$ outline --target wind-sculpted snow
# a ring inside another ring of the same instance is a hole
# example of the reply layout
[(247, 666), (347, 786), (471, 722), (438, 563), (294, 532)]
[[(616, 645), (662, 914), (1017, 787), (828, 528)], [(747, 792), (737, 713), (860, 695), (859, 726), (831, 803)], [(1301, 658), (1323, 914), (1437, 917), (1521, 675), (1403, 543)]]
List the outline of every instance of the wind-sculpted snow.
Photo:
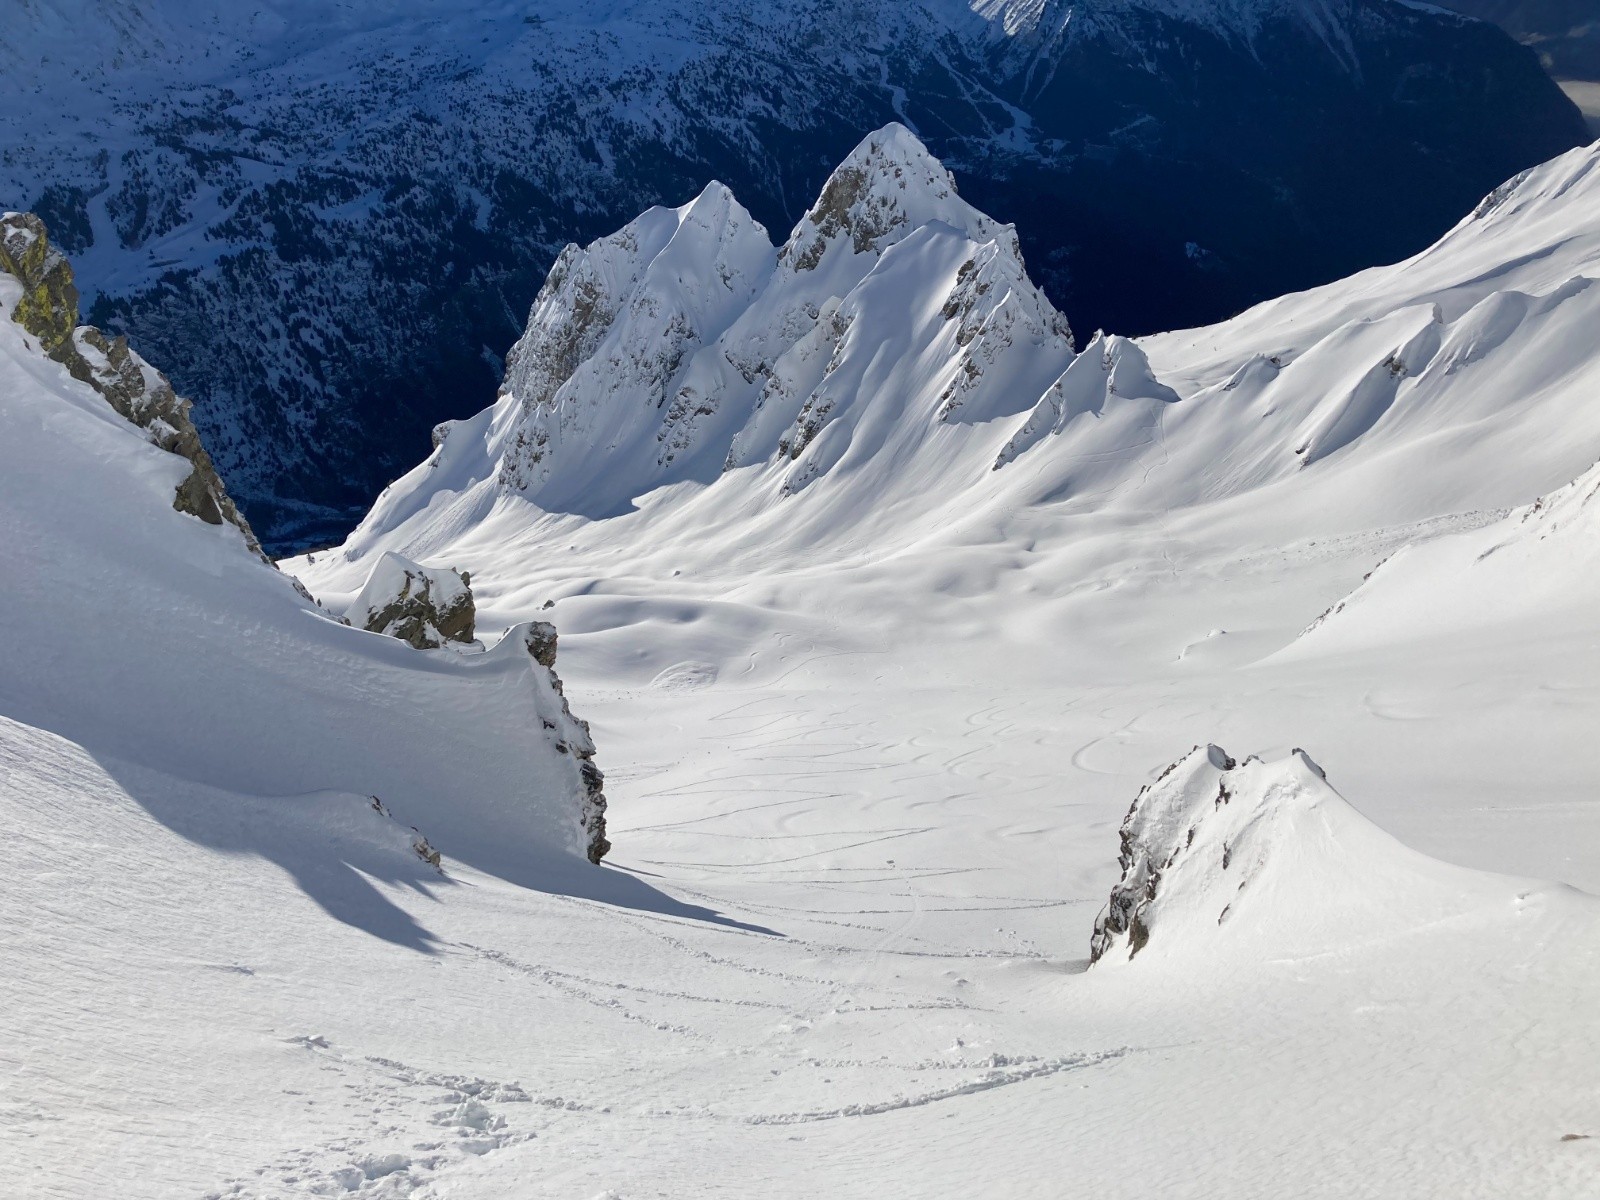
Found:
[[(0, 554), (5, 562), (7, 651), (0, 668), (0, 712), (9, 720), (48, 730), (91, 753), (155, 817), (202, 844), (234, 843), (228, 797), (278, 798), (311, 839), (322, 819), (341, 826), (370, 799), (373, 814), (416, 829), (426, 849), (536, 887), (603, 843), (603, 798), (587, 729), (572, 717), (549, 666), (517, 632), (484, 653), (441, 649), (424, 653), (332, 620), (290, 579), (255, 554), (246, 529), (175, 510), (173, 495), (196, 465), (150, 436), (150, 417), (45, 354), (36, 336), (11, 319), (25, 293), (19, 281), (0, 272)], [(383, 903), (355, 878), (310, 889), (336, 915), (421, 948), (427, 940), (388, 921)], [(435, 615), (450, 631), (463, 609), (464, 581), (452, 576), (434, 591)], [(174, 797), (192, 784), (219, 796), (210, 807), (192, 810)], [(401, 877), (411, 868), (380, 855), (363, 868)], [(302, 799), (314, 793), (332, 796), (328, 815)], [(282, 845), (233, 845), (271, 857)]]
[(1051, 435), (1060, 435), (1075, 417), (1085, 414), (1103, 417), (1107, 403), (1116, 403), (1115, 397), (1171, 403), (1180, 398), (1152, 375), (1147, 358), (1137, 344), (1125, 338), (1099, 333), (1041, 398), (1015, 435), (1009, 440), (994, 462), (997, 470)]
[(926, 136), (977, 202), (1016, 226), (1038, 281), (1079, 327), (1138, 332), (1208, 322), (1260, 299), (1414, 251), (1500, 178), (1584, 139), (1581, 119), (1531, 59), (1491, 28), (1395, 0), (1121, 0), (1033, 3), (636, 0), (611, 4), (374, 0), (354, 6), (275, 0), (238, 7), (181, 0), (15, 0), (0, 55), (0, 204), (39, 211), (91, 281), (89, 317), (173, 371), (220, 466), (271, 546), (311, 544), (347, 529), (383, 485), (425, 450), (428, 430), (488, 402), (504, 352), (561, 245), (606, 234), (653, 203), (678, 204), (718, 177), (772, 230), (793, 226), (839, 157), (866, 132), (895, 119)]
[(1442, 919), (1529, 896), (1518, 882), (1437, 862), (1406, 848), (1361, 815), (1329, 784), (1322, 769), (1299, 749), (1271, 763), (1253, 756), (1240, 762), (1212, 744), (1176, 760), (1141, 792), (1121, 825), (1120, 877), (1094, 926), (1091, 962), (1161, 961), (1188, 965), (1215, 960), (1250, 961), (1286, 953), (1317, 954), (1354, 942), (1403, 937)]
[(1359, 587), (1330, 607), (1307, 628), (1299, 641), (1284, 652), (1284, 657), (1322, 656), (1405, 641), (1504, 635), (1507, 630), (1543, 624), (1592, 632), (1600, 621), (1600, 464), (1563, 487), (1480, 528), (1403, 546), (1374, 566)]

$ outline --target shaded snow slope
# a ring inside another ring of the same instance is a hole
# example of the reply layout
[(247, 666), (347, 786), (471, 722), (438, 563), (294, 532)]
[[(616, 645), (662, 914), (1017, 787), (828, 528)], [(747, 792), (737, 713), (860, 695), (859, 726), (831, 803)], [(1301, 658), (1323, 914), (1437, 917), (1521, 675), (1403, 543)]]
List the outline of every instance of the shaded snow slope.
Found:
[[(168, 812), (169, 780), (302, 806), (313, 792), (377, 797), (403, 826), (415, 825), (452, 857), (530, 884), (584, 850), (578, 762), (555, 743), (586, 736), (567, 715), (553, 677), (514, 635), (484, 654), (419, 653), (395, 640), (337, 624), (298, 593), (290, 580), (249, 552), (244, 533), (229, 524), (209, 525), (173, 509), (172, 494), (191, 469), (187, 460), (154, 446), (100, 396), (49, 358), (9, 316), (22, 291), (12, 277), (0, 274), (0, 443), (0, 557), (6, 562), (8, 650), (0, 670), (0, 711), (13, 720), (48, 730), (81, 746), (160, 819)], [(224, 805), (210, 815), (174, 815), (176, 829), (202, 842), (231, 840)]]

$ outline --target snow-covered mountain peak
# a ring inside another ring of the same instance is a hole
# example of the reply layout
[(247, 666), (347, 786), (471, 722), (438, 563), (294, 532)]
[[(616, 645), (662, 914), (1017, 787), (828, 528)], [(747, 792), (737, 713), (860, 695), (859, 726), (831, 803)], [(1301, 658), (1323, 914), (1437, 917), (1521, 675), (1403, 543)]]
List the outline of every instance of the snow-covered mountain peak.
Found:
[(1016, 235), (960, 198), (951, 174), (905, 126), (893, 122), (863, 139), (828, 178), (817, 201), (797, 225), (780, 253), (780, 263), (797, 271), (817, 270), (824, 259), (847, 248), (850, 255), (879, 254), (912, 231), (933, 222), (948, 224), (978, 243), (995, 239), (1003, 229), (1013, 246)]
[[(729, 471), (756, 467), (773, 484), (769, 501), (796, 494), (841, 463), (895, 441), (924, 439), (947, 423), (977, 423), (1022, 410), (1072, 360), (1073, 342), (1066, 321), (1029, 280), (1013, 229), (986, 216), (959, 197), (950, 176), (906, 128), (893, 124), (864, 140), (847, 158), (781, 251), (727, 189), (714, 183), (681, 209), (652, 208), (615, 234), (563, 252), (533, 307), (525, 333), (511, 353), (496, 408), (439, 430), (434, 457), (379, 501), (363, 528), (369, 532), (396, 528), (449, 494), (461, 520), (475, 520), (493, 491), (531, 501), (546, 511), (608, 516), (631, 509), (638, 498), (676, 481), (710, 484)], [(904, 373), (895, 366), (913, 358), (925, 368)]]
[[(582, 248), (571, 244), (563, 251), (534, 304), (525, 334), (510, 351), (501, 396), (512, 401), (498, 422), (499, 478), (504, 486), (523, 492), (550, 479), (549, 448), (571, 420), (545, 420), (540, 414), (556, 407), (563, 387), (574, 393), (631, 389), (645, 408), (661, 408), (680, 367), (694, 349), (713, 339), (751, 299), (770, 273), (774, 252), (767, 233), (721, 183), (712, 183), (684, 207), (651, 209), (618, 232)], [(634, 417), (614, 406), (600, 418), (613, 436)]]

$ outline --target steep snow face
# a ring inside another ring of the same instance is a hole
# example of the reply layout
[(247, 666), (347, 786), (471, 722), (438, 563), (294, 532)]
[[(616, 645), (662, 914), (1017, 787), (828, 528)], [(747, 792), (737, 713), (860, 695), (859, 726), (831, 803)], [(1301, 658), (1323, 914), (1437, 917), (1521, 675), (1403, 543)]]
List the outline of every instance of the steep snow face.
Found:
[(1532, 893), (1514, 880), (1451, 866), (1415, 853), (1366, 819), (1329, 785), (1322, 769), (1300, 749), (1273, 763), (1252, 756), (1241, 763), (1213, 744), (1177, 759), (1140, 793), (1121, 826), (1120, 878), (1095, 924), (1091, 961), (1113, 963), (1160, 961), (1193, 970), (1197, 962), (1260, 962), (1265, 956), (1323, 954), (1356, 943), (1398, 938), (1446, 919), (1528, 901)]
[[(556, 679), (517, 632), (487, 652), (421, 651), (333, 621), (251, 549), (245, 530), (175, 511), (172, 497), (193, 464), (155, 444), (100, 393), (44, 353), (37, 339), (10, 318), (25, 293), (14, 277), (0, 272), (0, 555), (5, 564), (8, 649), (0, 669), (0, 710), (8, 722), (45, 730), (82, 748), (157, 820), (198, 843), (275, 858), (287, 852), (284, 837), (240, 841), (228, 796), (282, 804), (285, 823), (313, 842), (325, 836), (411, 848), (411, 826), (447, 857), (534, 886), (551, 886), (591, 845), (593, 743), (568, 712)], [(405, 942), (415, 934), (352, 873), (335, 870), (309, 891), (336, 916)], [(382, 878), (409, 878), (416, 864), (369, 847), (350, 860)], [(217, 799), (197, 808), (182, 798), (193, 788), (209, 789)]]

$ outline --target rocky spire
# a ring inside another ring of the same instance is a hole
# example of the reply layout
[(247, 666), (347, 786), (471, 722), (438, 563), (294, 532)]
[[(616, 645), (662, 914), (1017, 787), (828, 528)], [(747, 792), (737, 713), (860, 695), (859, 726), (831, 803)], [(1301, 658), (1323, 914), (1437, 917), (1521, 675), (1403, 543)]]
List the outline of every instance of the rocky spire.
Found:
[(957, 193), (953, 177), (910, 130), (893, 122), (865, 138), (831, 174), (815, 204), (798, 223), (780, 253), (779, 263), (797, 271), (815, 270), (840, 247), (848, 246), (851, 254), (880, 253), (918, 227), (938, 220), (965, 232), (973, 241), (988, 242), (1006, 228), (969, 205)]

